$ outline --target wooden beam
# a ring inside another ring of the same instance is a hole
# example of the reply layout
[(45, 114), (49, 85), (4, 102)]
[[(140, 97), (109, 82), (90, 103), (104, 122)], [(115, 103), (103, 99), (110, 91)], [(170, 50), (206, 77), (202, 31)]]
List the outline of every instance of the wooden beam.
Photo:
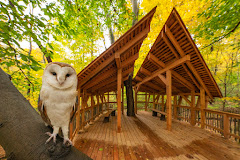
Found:
[(154, 64), (160, 67), (164, 68), (165, 66), (166, 65), (155, 56), (151, 53), (149, 53), (147, 59), (148, 57), (148, 60), (152, 62)]
[(197, 79), (202, 87), (203, 87), (207, 94), (211, 99), (212, 101), (213, 97), (208, 89), (205, 84), (202, 80), (200, 76), (196, 70), (190, 62), (188, 62), (186, 63)]
[[(143, 92), (155, 93), (159, 92), (159, 91), (148, 86), (144, 84), (139, 87), (144, 90)], [(139, 88), (138, 90), (140, 90)]]
[(119, 70), (118, 68), (117, 79), (117, 132), (120, 133), (121, 131), (121, 93), (122, 77), (122, 68), (120, 68)]
[(137, 86), (139, 86), (144, 83), (150, 80), (163, 73), (166, 72), (166, 71), (176, 67), (179, 65), (181, 65), (181, 64), (186, 62), (190, 60), (190, 56), (188, 55), (187, 55), (183, 57), (178, 60), (177, 60), (170, 64), (165, 67), (166, 68), (160, 69), (152, 73), (152, 75), (143, 79), (142, 82), (138, 83)]
[(196, 117), (195, 102), (195, 91), (192, 90), (191, 93), (191, 119), (190, 124), (193, 126), (197, 125), (196, 124)]
[(141, 77), (137, 76), (136, 75), (135, 80), (136, 80), (141, 82), (143, 79)]
[(180, 57), (179, 55), (175, 49), (172, 45), (168, 38), (167, 38), (165, 33), (162, 31), (161, 36), (162, 37), (164, 41), (170, 49), (173, 54), (174, 54), (177, 59), (181, 58)]
[(116, 53), (115, 54), (115, 60), (117, 67), (117, 68), (121, 68), (121, 64), (120, 53), (118, 52)]
[(167, 82), (166, 86), (167, 100), (167, 106), (166, 104), (167, 108), (167, 130), (171, 131), (172, 129), (172, 105), (171, 101), (172, 91), (172, 78), (171, 71), (169, 70), (167, 70), (166, 74)]
[(164, 95), (162, 95), (162, 104), (161, 102), (162, 107), (162, 111), (165, 112), (164, 107)]
[(102, 81), (112, 75), (118, 71), (114, 68), (111, 68), (113, 69), (109, 69), (106, 73), (105, 71), (104, 74), (101, 74), (96, 77), (97, 80), (93, 81), (90, 81), (83, 86), (84, 89), (87, 89), (92, 87), (101, 81)]
[[(204, 89), (211, 99), (213, 99), (212, 95), (211, 94), (205, 84), (202, 80), (198, 73), (189, 60), (188, 62), (186, 62), (187, 65), (190, 69), (194, 75), (197, 79), (200, 84)], [(178, 52), (182, 57), (186, 55), (185, 54), (181, 47), (171, 32), (167, 25), (165, 25), (165, 31), (167, 35), (177, 50)]]
[[(196, 90), (196, 88), (189, 82), (179, 74), (176, 72), (172, 70), (170, 71), (172, 71), (172, 75), (182, 84), (186, 87), (191, 90), (193, 89)], [(149, 60), (154, 64), (159, 67), (164, 68), (166, 67), (166, 65), (156, 57), (152, 54), (150, 53), (148, 56), (148, 60)], [(176, 56), (177, 59), (179, 59), (179, 56)]]
[(191, 103), (185, 95), (181, 94), (179, 94), (189, 105), (190, 107), (191, 105)]
[[(94, 92), (92, 91), (97, 90), (102, 87), (107, 85), (107, 88), (109, 84), (117, 80), (118, 79), (114, 76), (109, 78), (108, 76), (108, 79), (105, 79), (104, 82), (101, 83), (97, 82), (100, 83), (96, 85), (91, 87), (89, 90), (89, 91)], [(130, 75), (128, 74), (132, 72), (134, 68), (130, 68), (122, 72), (122, 76), (124, 77)]]
[(139, 55), (140, 54), (134, 54), (134, 55), (130, 57), (125, 61), (122, 62), (122, 68), (126, 67), (128, 65), (138, 59)]
[(164, 89), (157, 85), (149, 81), (144, 84), (145, 85), (146, 85), (150, 87), (152, 89), (156, 90), (156, 89), (160, 91), (166, 91)]
[(165, 85), (167, 84), (166, 78), (161, 74), (158, 75), (158, 76)]
[(140, 68), (140, 72), (147, 76), (150, 76), (152, 73), (146, 69), (142, 67)]

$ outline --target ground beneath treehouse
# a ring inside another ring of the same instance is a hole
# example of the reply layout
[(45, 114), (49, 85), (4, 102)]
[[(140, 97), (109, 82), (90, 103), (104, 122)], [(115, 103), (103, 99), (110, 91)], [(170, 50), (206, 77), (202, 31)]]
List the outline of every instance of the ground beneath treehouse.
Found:
[(112, 116), (109, 123), (103, 123), (103, 117), (100, 118), (83, 133), (77, 134), (74, 140), (74, 146), (78, 149), (86, 154), (93, 159), (119, 159), (123, 160), (156, 159), (194, 159), (225, 160), (223, 159), (230, 160), (240, 160), (240, 145), (235, 142), (225, 139), (219, 135), (190, 125), (186, 123), (177, 121), (173, 121), (172, 128), (173, 128), (172, 132), (166, 130), (166, 121), (160, 121), (160, 117), (153, 117), (150, 112), (143, 111), (139, 111), (137, 116), (135, 117), (122, 116), (122, 133), (116, 133), (117, 123), (117, 117)]

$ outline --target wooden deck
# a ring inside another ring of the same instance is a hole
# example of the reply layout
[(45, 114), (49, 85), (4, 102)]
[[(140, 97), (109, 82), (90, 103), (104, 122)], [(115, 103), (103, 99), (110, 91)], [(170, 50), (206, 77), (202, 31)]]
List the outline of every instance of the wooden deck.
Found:
[(236, 160), (240, 159), (240, 145), (235, 142), (222, 138), (221, 136), (199, 128), (197, 127), (193, 127), (189, 124), (177, 121), (173, 121), (172, 128), (173, 128), (172, 132), (166, 130), (166, 122), (160, 121), (159, 117), (153, 117), (150, 112), (143, 111), (139, 111), (137, 117), (132, 117), (122, 116), (122, 133), (116, 133), (117, 125), (117, 117), (111, 117), (109, 123), (103, 123), (103, 117), (100, 118), (83, 133), (77, 134), (74, 139), (74, 146), (94, 159), (124, 159), (128, 160), (135, 159), (133, 160), (144, 159), (208, 159), (212, 160), (216, 159), (227, 160), (231, 159)]

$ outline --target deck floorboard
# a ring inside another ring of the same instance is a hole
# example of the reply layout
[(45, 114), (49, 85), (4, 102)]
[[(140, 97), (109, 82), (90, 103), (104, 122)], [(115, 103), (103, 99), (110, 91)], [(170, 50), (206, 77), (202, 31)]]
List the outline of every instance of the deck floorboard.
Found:
[(117, 116), (111, 116), (109, 123), (103, 123), (103, 117), (100, 118), (83, 133), (77, 134), (74, 139), (74, 146), (81, 151), (85, 153), (93, 159), (102, 159), (115, 160), (119, 159), (123, 160), (156, 159), (172, 159), (177, 160), (188, 159), (205, 160), (209, 159), (214, 160), (236, 160), (240, 159), (240, 146), (238, 143), (225, 139), (219, 135), (200, 128), (196, 126), (194, 127), (187, 123), (173, 120), (172, 126), (173, 130), (171, 132), (166, 130), (166, 122), (159, 119), (159, 117), (152, 117), (151, 112), (139, 111), (136, 117), (129, 117), (125, 115), (122, 115), (122, 133), (117, 133)]

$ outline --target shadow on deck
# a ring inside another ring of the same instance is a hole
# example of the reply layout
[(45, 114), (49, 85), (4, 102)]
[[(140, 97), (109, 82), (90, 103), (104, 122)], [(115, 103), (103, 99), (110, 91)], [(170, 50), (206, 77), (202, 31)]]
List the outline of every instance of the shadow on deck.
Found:
[(137, 117), (132, 117), (122, 116), (122, 132), (117, 134), (117, 117), (111, 117), (109, 123), (103, 123), (103, 116), (91, 126), (83, 133), (77, 134), (74, 139), (74, 146), (78, 149), (94, 159), (124, 159), (128, 160), (133, 159), (137, 160), (140, 159), (212, 159), (222, 159), (220, 160), (240, 159), (240, 147), (237, 143), (223, 138), (218, 135), (196, 127), (193, 127), (183, 122), (175, 121), (173, 120), (172, 126), (173, 130), (172, 132), (166, 131), (166, 122), (159, 120), (159, 117), (152, 117), (150, 112), (143, 111), (139, 111)]

